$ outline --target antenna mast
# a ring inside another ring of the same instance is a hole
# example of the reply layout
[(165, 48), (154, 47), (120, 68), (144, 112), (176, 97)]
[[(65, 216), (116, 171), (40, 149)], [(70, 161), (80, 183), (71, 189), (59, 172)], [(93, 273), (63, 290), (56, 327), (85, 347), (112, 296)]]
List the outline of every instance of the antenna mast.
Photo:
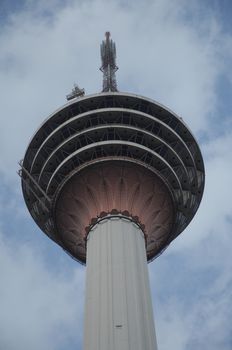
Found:
[(102, 43), (100, 48), (101, 54), (102, 65), (100, 69), (103, 73), (103, 88), (102, 92), (113, 92), (118, 91), (117, 88), (117, 84), (115, 72), (119, 69), (118, 68), (116, 64), (116, 49), (115, 44), (110, 37), (110, 32), (106, 32), (105, 34), (106, 38)]

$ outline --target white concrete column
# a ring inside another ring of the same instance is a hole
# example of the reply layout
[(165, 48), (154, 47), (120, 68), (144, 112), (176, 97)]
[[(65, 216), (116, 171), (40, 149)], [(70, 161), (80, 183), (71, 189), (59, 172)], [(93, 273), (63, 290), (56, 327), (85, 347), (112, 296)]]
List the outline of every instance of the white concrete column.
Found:
[(126, 219), (120, 218), (111, 218), (103, 221), (96, 225), (90, 233), (88, 238), (87, 247), (86, 303), (85, 308), (85, 319), (84, 350), (157, 350), (155, 331), (146, 257), (145, 246), (143, 234), (137, 225)]

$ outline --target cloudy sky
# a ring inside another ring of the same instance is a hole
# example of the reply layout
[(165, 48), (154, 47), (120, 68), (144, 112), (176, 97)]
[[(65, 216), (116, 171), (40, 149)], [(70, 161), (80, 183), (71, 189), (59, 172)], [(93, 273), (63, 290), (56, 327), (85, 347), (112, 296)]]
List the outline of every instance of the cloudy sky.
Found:
[(175, 111), (190, 126), (201, 146), (206, 168), (206, 185), (204, 197), (198, 213), (189, 227), (159, 258), (149, 265), (152, 294), (159, 350), (207, 350), (232, 350), (232, 201), (232, 48), (231, 0), (107, 0), (39, 0), (0, 0), (0, 104), (1, 108), (0, 147), (0, 350), (74, 350), (82, 348), (84, 290), (85, 282), (85, 268), (77, 264), (45, 236), (40, 231), (33, 222), (23, 202), (17, 163), (23, 156), (31, 136), (47, 116), (64, 103), (66, 94), (70, 92), (74, 82), (85, 88), (86, 94), (101, 91), (101, 82), (99, 46), (106, 30), (110, 30), (117, 45), (117, 62), (120, 68), (117, 75), (119, 90), (137, 93), (155, 99)]

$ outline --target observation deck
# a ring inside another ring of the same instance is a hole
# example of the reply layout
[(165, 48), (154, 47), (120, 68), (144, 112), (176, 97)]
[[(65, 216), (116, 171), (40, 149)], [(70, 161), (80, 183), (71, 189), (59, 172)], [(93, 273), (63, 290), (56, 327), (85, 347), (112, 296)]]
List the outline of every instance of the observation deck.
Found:
[(22, 188), (26, 204), (33, 218), (42, 231), (78, 261), (82, 263), (86, 263), (86, 240), (92, 227), (105, 218), (111, 216), (123, 216), (136, 223), (143, 231), (146, 243), (147, 260), (151, 261), (161, 253), (189, 224), (197, 210), (202, 197), (204, 186), (204, 165), (199, 147), (194, 137), (181, 118), (165, 107), (155, 101), (135, 94), (112, 91), (108, 91), (91, 95), (75, 97), (47, 118), (32, 138), (21, 165)]

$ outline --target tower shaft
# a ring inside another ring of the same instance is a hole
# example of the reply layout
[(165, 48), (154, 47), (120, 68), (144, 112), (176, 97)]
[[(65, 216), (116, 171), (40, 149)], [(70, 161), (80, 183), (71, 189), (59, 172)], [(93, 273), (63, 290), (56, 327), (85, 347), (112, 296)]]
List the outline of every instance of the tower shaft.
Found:
[(127, 219), (117, 217), (103, 220), (94, 227), (89, 234), (87, 244), (87, 272), (86, 289), (85, 322), (84, 350), (157, 350), (151, 297), (150, 292), (144, 236), (142, 232), (138, 226)]

